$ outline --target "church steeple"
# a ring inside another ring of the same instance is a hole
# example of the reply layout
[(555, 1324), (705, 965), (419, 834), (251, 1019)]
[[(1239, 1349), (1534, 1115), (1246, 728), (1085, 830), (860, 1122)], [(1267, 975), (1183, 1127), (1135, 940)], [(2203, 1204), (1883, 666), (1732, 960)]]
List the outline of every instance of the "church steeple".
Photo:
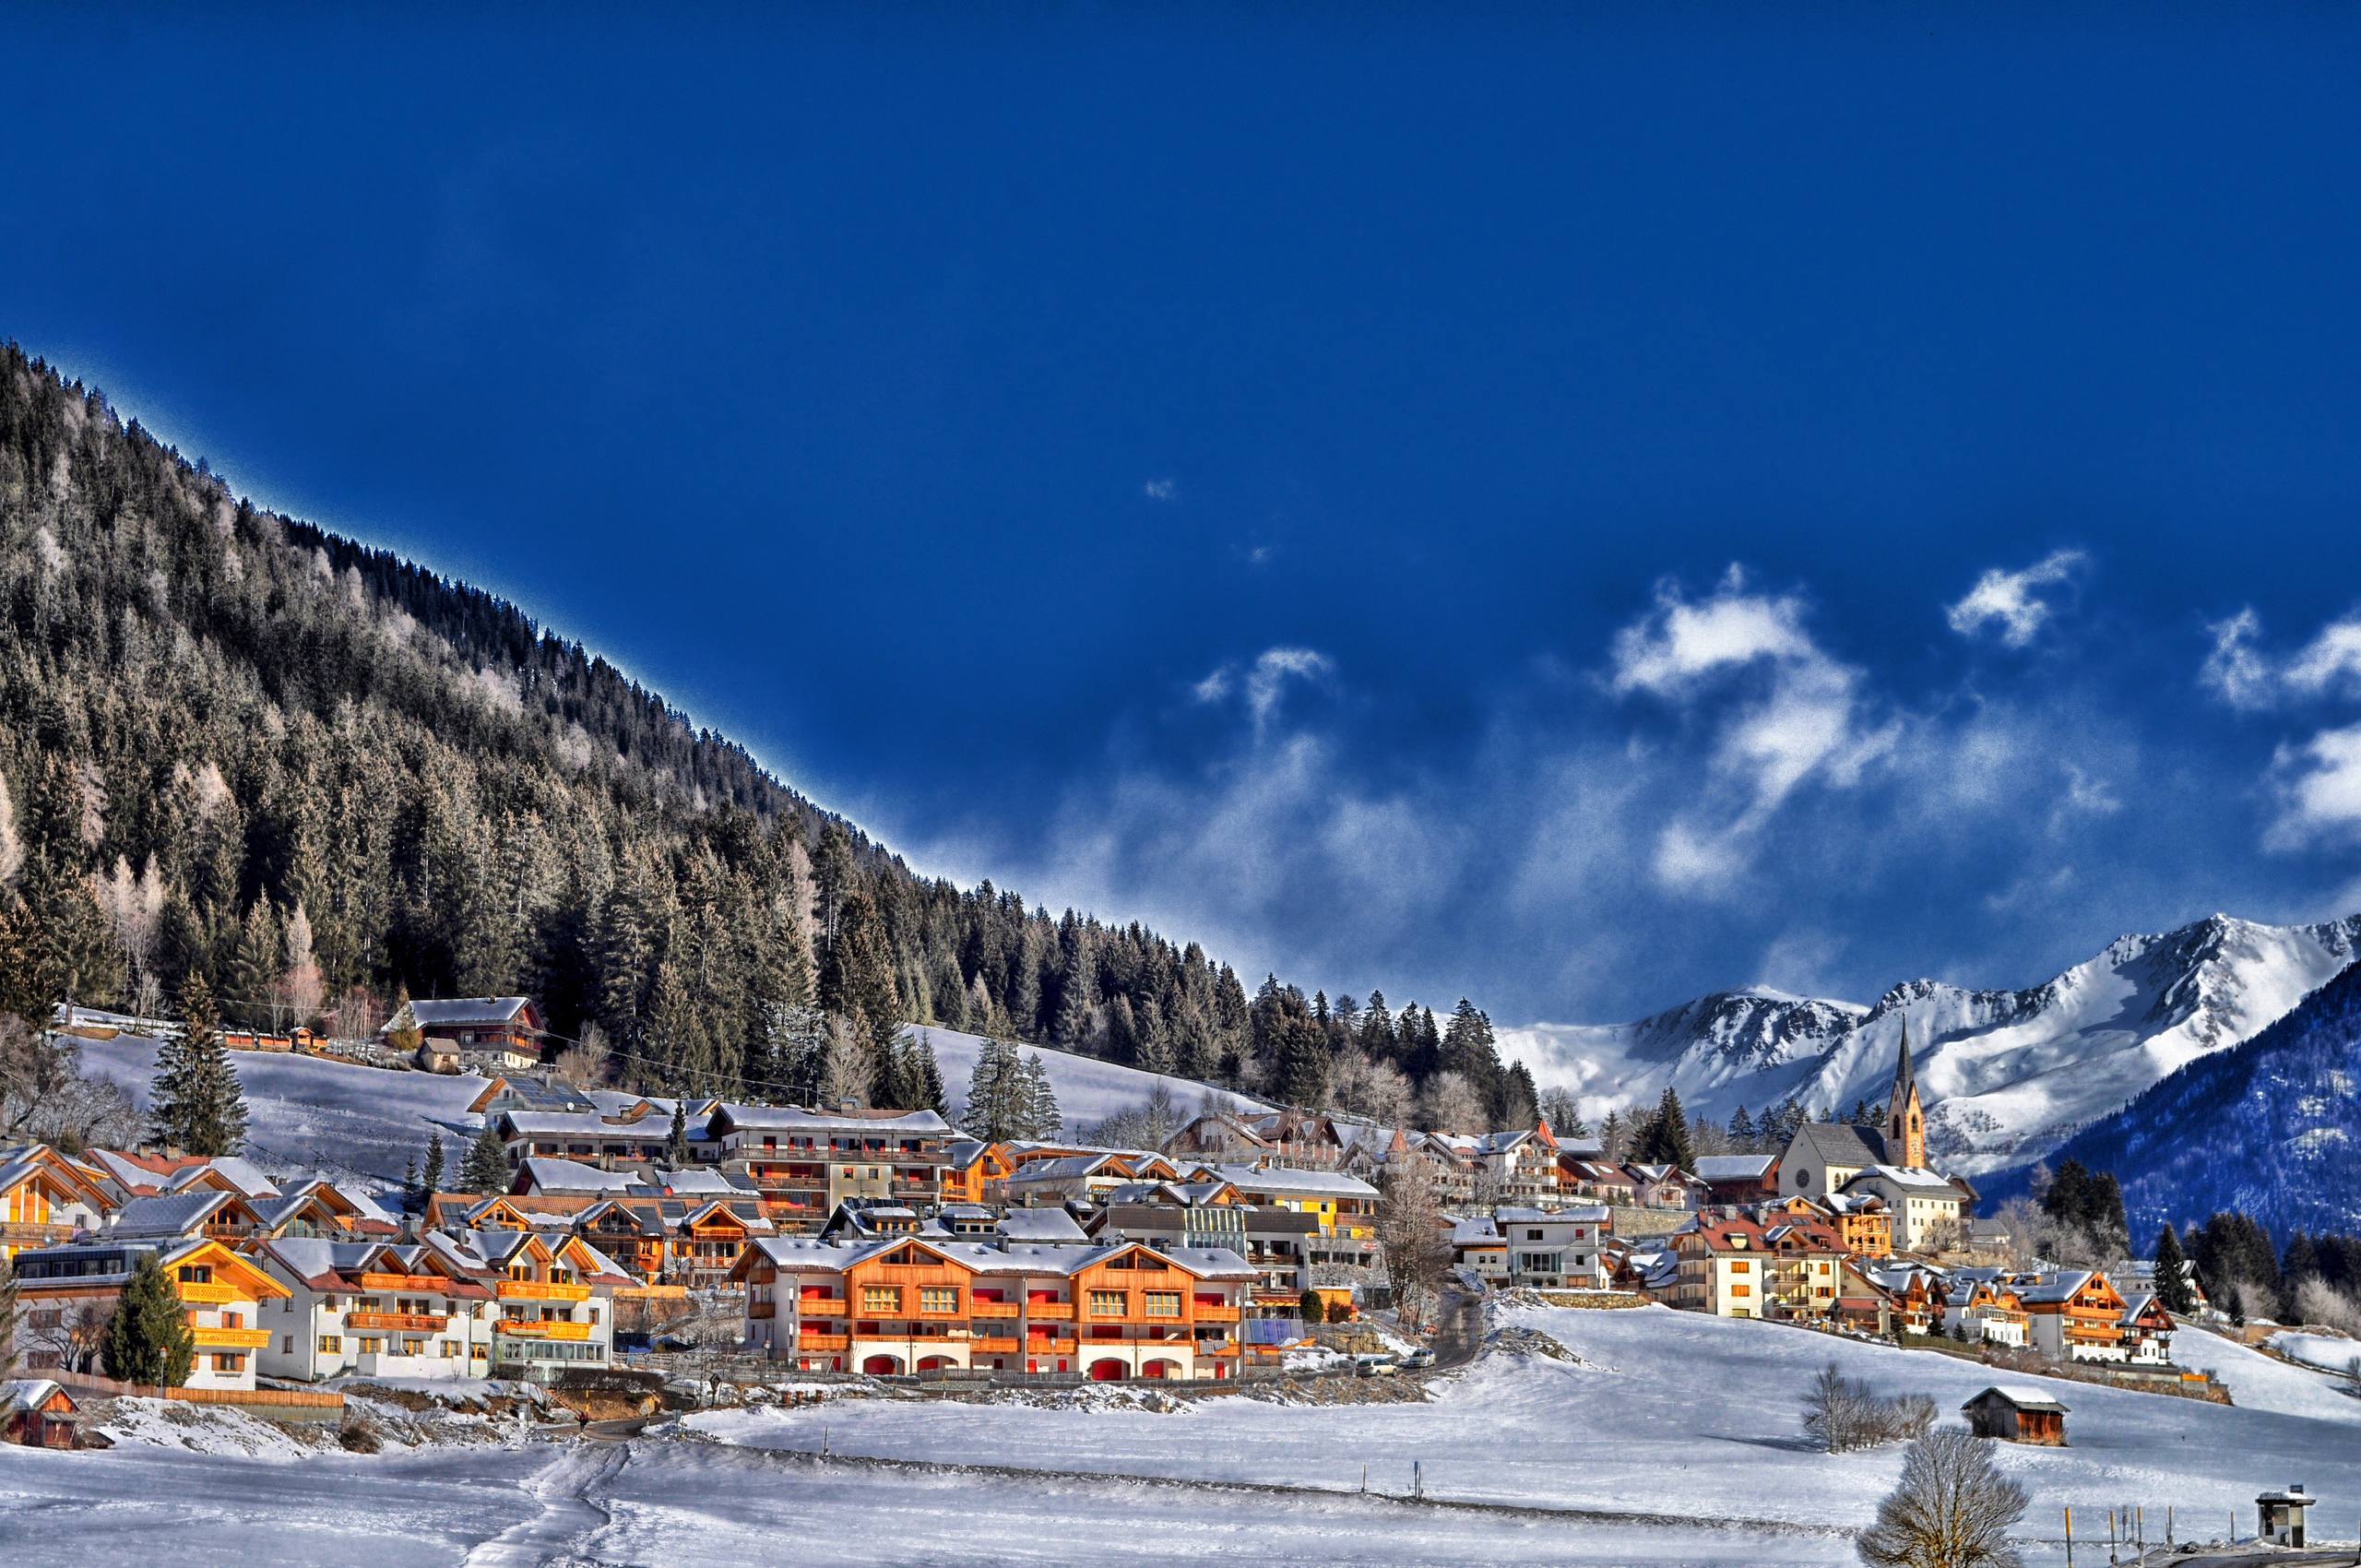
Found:
[(1923, 1111), (1915, 1075), (1906, 1016), (1903, 1022), (1898, 1061), (1885, 1126), (1886, 1157), (1889, 1162), (1913, 1169), (1924, 1169), (1926, 1162)]

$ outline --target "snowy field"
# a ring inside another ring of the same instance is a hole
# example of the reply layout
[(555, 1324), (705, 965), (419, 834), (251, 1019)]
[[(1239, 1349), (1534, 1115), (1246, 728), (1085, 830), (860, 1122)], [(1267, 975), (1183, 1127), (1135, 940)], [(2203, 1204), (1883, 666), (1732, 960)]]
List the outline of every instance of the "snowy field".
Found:
[[(857, 1534), (861, 1557), (880, 1564), (1313, 1562), (1346, 1565), (1478, 1562), (1583, 1568), (1840, 1563), (1900, 1467), (1899, 1446), (1833, 1458), (1801, 1441), (1795, 1391), (1829, 1358), (1883, 1390), (1932, 1393), (1947, 1414), (1993, 1378), (1955, 1359), (1652, 1308), (1635, 1311), (1510, 1310), (1503, 1320), (1552, 1334), (1579, 1361), (1490, 1354), (1428, 1403), (1302, 1408), (1233, 1396), (1192, 1404), (1180, 1412), (852, 1399), (791, 1411), (713, 1412), (688, 1419), (686, 1434), (602, 1445), (449, 1448), (370, 1458), (256, 1458), (135, 1446), (73, 1456), (0, 1447), (0, 1562), (66, 1559), (101, 1568), (173, 1561), (250, 1568), (298, 1563), (766, 1564), (808, 1561), (815, 1542)], [(2249, 1526), (2256, 1491), (2298, 1480), (2324, 1499), (2323, 1514), (2361, 1512), (2361, 1405), (2322, 1376), (2191, 1331), (2187, 1360), (2215, 1367), (2241, 1400), (2236, 1409), (2075, 1384), (2048, 1384), (2070, 1408), (2069, 1449), (1996, 1448), (2035, 1499), (2025, 1533), (2049, 1536), (2065, 1503), (2085, 1522), (2111, 1505), (2177, 1506), (2183, 1538)], [(1498, 1507), (1421, 1507), (1358, 1492), (1365, 1462), (1372, 1492), (1406, 1491), (1415, 1459), (1431, 1496)], [(872, 1467), (860, 1458), (1009, 1467), (1025, 1474)], [(1328, 1491), (1230, 1491), (1224, 1480)], [(833, 1460), (779, 1451), (818, 1449), (825, 1432)]]
[[(1078, 1126), (1145, 1102), (1159, 1081), (1168, 1086), (1175, 1104), (1192, 1113), (1209, 1092), (1225, 1101), (1252, 1110), (1264, 1109), (1261, 1102), (1183, 1078), (1169, 1077), (1099, 1060), (1069, 1054), (1048, 1047), (1021, 1044), (1024, 1054), (1039, 1054), (1071, 1134)], [(912, 1031), (925, 1037), (933, 1046), (955, 1117), (963, 1103), (983, 1037), (921, 1025)]]
[[(1900, 1467), (1899, 1446), (1835, 1457), (1812, 1451), (1801, 1436), (1796, 1395), (1817, 1366), (1832, 1359), (1883, 1391), (1931, 1393), (1950, 1421), (1963, 1401), (1994, 1382), (2043, 1383), (1935, 1354), (1862, 1345), (1786, 1327), (1648, 1308), (1635, 1311), (1515, 1310), (1503, 1319), (1548, 1332), (1583, 1360), (1580, 1364), (1489, 1355), (1430, 1404), (1301, 1408), (1224, 1398), (1173, 1415), (884, 1402), (694, 1416), (694, 1425), (728, 1442), (816, 1449), (824, 1423), (833, 1453), (957, 1462), (989, 1455), (996, 1465), (1356, 1488), (1366, 1462), (1373, 1486), (1403, 1491), (1418, 1460), (1430, 1494), (1477, 1501), (1854, 1526), (1866, 1524)], [(2211, 1336), (2188, 1334), (2189, 1361), (2216, 1368), (2241, 1404), (2234, 1408), (2079, 1384), (2049, 1383), (2070, 1410), (2068, 1449), (2001, 1448), (2002, 1462), (2034, 1495), (2033, 1524), (2057, 1519), (2058, 1508), (2143, 1504), (2160, 1518), (2165, 1503), (2223, 1529), (2232, 1509), (2247, 1520), (2257, 1491), (2296, 1480), (2361, 1512), (2361, 1403), (2336, 1391), (2329, 1380)]]
[(2334, 1373), (2343, 1373), (2356, 1359), (2361, 1359), (2361, 1341), (2337, 1335), (2284, 1331), (2272, 1335), (2268, 1342), (2270, 1348), (2291, 1360)]
[[(408, 1159), (421, 1158), (433, 1134), (442, 1131), (454, 1165), (481, 1122), (466, 1109), (482, 1091), (486, 1080), (474, 1075), (448, 1075), (364, 1067), (293, 1054), (235, 1051), (229, 1053), (244, 1091), (250, 1114), (248, 1154), (277, 1174), (295, 1167), (337, 1178), (356, 1175), (397, 1182)], [(125, 1036), (80, 1045), (85, 1069), (122, 1083), (144, 1110), (155, 1070), (155, 1041)]]

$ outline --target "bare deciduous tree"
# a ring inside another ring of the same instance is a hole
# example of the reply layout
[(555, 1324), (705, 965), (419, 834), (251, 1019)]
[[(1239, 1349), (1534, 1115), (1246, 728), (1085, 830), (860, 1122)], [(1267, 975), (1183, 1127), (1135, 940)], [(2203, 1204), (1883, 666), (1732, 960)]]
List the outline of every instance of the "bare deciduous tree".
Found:
[(1378, 1234), (1394, 1304), (1406, 1324), (1423, 1321), (1428, 1301), (1441, 1284), (1450, 1261), (1447, 1223), (1425, 1162), (1413, 1160), (1389, 1170), (1378, 1218)]
[(552, 1073), (558, 1079), (585, 1088), (601, 1087), (606, 1083), (611, 1062), (611, 1050), (606, 1031), (600, 1025), (594, 1022), (585, 1026), (579, 1038), (558, 1054), (552, 1065)]
[(1905, 1455), (1899, 1483), (1880, 1504), (1876, 1524), (1857, 1538), (1857, 1553), (1870, 1568), (2021, 1568), (2022, 1559), (2008, 1538), (2008, 1531), (2023, 1515), (2029, 1501), (2024, 1489), (1995, 1468), (1988, 1443), (1960, 1428), (1933, 1431), (1916, 1440)]

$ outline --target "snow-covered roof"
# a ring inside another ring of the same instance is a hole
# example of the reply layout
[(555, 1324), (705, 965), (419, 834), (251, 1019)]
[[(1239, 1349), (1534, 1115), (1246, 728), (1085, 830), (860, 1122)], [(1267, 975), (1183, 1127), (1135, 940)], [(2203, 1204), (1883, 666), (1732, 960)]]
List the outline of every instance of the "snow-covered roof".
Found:
[(1607, 1221), (1609, 1213), (1604, 1205), (1571, 1206), (1547, 1210), (1536, 1207), (1504, 1206), (1496, 1210), (1497, 1218), (1501, 1223), (1532, 1224), (1562, 1223), (1596, 1224)]
[(207, 1190), (135, 1198), (125, 1203), (110, 1218), (109, 1234), (123, 1239), (180, 1237), (196, 1234), (214, 1213), (232, 1201), (232, 1195), (218, 1190)]
[(56, 1382), (38, 1377), (0, 1381), (0, 1414), (37, 1410), (64, 1391)]
[(1987, 1398), (1998, 1397), (2021, 1410), (2069, 1413), (2068, 1408), (2045, 1390), (2026, 1385), (1994, 1385), (1965, 1403), (1971, 1407)]
[(225, 1156), (213, 1158), (202, 1165), (192, 1166), (171, 1180), (169, 1185), (176, 1192), (201, 1179), (208, 1170), (227, 1181), (247, 1198), (280, 1196), (280, 1189), (257, 1165), (243, 1157)]
[(1224, 1165), (1209, 1167), (1214, 1175), (1244, 1192), (1298, 1195), (1374, 1198), (1378, 1195), (1376, 1188), (1363, 1181), (1338, 1173), (1287, 1168), (1257, 1169), (1246, 1166)]
[(1799, 1145), (1820, 1164), (1845, 1167), (1866, 1167), (1880, 1163), (1884, 1158), (1884, 1140), (1877, 1131), (1846, 1123), (1808, 1123), (1798, 1125), (1793, 1146)]
[(1712, 1155), (1698, 1157), (1693, 1162), (1695, 1176), (1708, 1182), (1725, 1182), (1759, 1180), (1765, 1176), (1778, 1157), (1772, 1155)]
[(1080, 1244), (1088, 1239), (1074, 1218), (1062, 1209), (1050, 1208), (1030, 1209), (1010, 1209), (998, 1222), (996, 1229), (999, 1234), (1009, 1241), (1045, 1245)]
[(1956, 1196), (1959, 1191), (1951, 1180), (1928, 1170), (1876, 1163), (1868, 1167), (1847, 1181), (1845, 1186), (1879, 1178), (1897, 1187), (1930, 1193), (1938, 1192)]
[[(422, 1029), (474, 1025), (497, 1025), (514, 1022), (529, 1004), (529, 998), (520, 996), (412, 1000), (409, 1004), (413, 1018)], [(385, 1028), (393, 1027), (390, 1019)]]
[(867, 1115), (819, 1111), (792, 1107), (723, 1104), (718, 1108), (712, 1119), (718, 1133), (746, 1131), (813, 1133), (908, 1134), (920, 1135), (947, 1136), (955, 1130), (932, 1110), (891, 1114)]
[(584, 1163), (561, 1158), (531, 1157), (522, 1161), (521, 1170), (536, 1192), (584, 1193), (623, 1192), (635, 1184), (636, 1179), (631, 1173), (608, 1170)]

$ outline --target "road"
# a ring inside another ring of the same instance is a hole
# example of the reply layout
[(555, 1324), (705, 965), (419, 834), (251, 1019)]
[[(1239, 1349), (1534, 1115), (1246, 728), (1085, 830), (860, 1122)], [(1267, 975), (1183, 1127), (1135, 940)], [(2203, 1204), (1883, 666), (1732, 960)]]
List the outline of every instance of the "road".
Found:
[(1440, 1372), (1471, 1364), (1481, 1351), (1485, 1331), (1481, 1298), (1455, 1290), (1445, 1291), (1440, 1306), (1438, 1324), (1430, 1344), (1435, 1356), (1432, 1371)]

